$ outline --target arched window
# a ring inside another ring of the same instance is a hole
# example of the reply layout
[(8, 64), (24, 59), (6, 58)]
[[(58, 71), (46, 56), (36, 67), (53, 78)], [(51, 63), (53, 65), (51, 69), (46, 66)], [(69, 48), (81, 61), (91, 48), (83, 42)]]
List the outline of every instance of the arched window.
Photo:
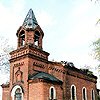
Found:
[(25, 43), (25, 32), (23, 30), (20, 32), (19, 39), (20, 46), (23, 46)]
[(12, 100), (23, 100), (23, 91), (21, 86), (17, 85), (15, 86), (14, 86), (11, 92), (11, 94)]
[(86, 89), (87, 88), (83, 87), (82, 92), (82, 97), (83, 99), (81, 100), (87, 100), (87, 96)]
[(91, 97), (92, 99), (90, 100), (95, 100), (95, 96), (94, 91), (93, 89), (91, 92)]
[(17, 88), (15, 92), (15, 100), (22, 100), (22, 94), (20, 88)]
[(38, 45), (40, 35), (39, 31), (35, 31), (34, 39), (34, 43), (37, 47)]
[(76, 100), (76, 89), (75, 85), (72, 85), (71, 88), (71, 100)]
[(49, 99), (52, 100), (56, 100), (56, 91), (54, 87), (52, 86), (51, 85), (49, 92)]

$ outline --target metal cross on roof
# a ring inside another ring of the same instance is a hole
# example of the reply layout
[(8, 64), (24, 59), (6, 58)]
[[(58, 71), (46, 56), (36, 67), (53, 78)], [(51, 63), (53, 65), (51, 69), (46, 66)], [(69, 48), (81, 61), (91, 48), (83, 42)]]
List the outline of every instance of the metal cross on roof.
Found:
[(38, 23), (35, 17), (34, 13), (32, 9), (30, 9), (24, 21), (22, 26), (25, 28), (30, 28), (35, 29), (38, 24)]

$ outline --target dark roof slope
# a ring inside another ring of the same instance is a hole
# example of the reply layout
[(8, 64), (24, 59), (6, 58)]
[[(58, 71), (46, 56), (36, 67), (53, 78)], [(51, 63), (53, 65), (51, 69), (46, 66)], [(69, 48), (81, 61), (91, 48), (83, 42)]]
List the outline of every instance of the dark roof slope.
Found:
[(42, 79), (53, 82), (61, 83), (63, 82), (52, 75), (49, 74), (44, 72), (38, 72), (38, 73), (31, 75), (29, 75), (29, 80), (32, 79), (30, 80), (38, 79)]
[(30, 9), (24, 21), (22, 26), (25, 28), (30, 28), (34, 29), (38, 24), (38, 23), (35, 17), (34, 13), (32, 9)]

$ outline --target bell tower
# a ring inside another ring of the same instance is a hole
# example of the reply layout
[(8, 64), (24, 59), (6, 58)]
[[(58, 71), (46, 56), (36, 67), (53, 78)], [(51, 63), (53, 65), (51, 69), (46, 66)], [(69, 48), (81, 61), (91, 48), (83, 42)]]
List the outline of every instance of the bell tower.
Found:
[(42, 49), (42, 41), (44, 34), (42, 30), (38, 24), (37, 20), (36, 19), (32, 9), (30, 9), (22, 25), (18, 30), (16, 36), (17, 34), (18, 40), (18, 48), (22, 47), (26, 45), (32, 45), (40, 49)]
[(22, 25), (17, 31), (16, 35), (17, 35), (18, 42), (17, 43), (17, 49), (11, 52), (10, 53), (11, 57), (10, 62), (10, 97), (11, 99), (9, 100), (14, 100), (17, 89), (22, 93), (23, 100), (30, 100), (27, 98), (29, 98), (28, 94), (29, 88), (28, 84), (29, 76), (34, 74), (38, 72), (47, 72), (48, 70), (48, 59), (49, 53), (44, 51), (43, 52), (42, 42), (44, 34), (40, 26), (39, 26), (32, 9), (30, 9)]

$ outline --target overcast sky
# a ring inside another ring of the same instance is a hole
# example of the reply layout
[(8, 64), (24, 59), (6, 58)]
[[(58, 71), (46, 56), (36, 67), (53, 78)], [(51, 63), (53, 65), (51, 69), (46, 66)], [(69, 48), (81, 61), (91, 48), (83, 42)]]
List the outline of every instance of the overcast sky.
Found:
[(100, 25), (95, 25), (97, 21), (100, 17), (100, 3), (95, 3), (90, 0), (0, 0), (0, 36), (4, 36), (4, 37), (9, 39), (11, 45), (15, 46), (16, 48), (17, 44), (17, 40), (16, 35), (17, 30), (22, 24), (26, 15), (30, 8), (32, 8), (36, 17), (37, 20), (40, 26), (43, 30), (44, 31), (43, 48), (46, 51), (50, 53), (49, 61), (50, 60), (59, 61), (63, 60), (66, 61), (73, 62), (76, 67), (80, 68), (86, 65), (90, 66), (93, 68), (95, 67), (100, 63), (93, 59), (92, 55), (91, 57), (92, 51), (92, 42), (96, 40), (96, 39), (100, 37)]

